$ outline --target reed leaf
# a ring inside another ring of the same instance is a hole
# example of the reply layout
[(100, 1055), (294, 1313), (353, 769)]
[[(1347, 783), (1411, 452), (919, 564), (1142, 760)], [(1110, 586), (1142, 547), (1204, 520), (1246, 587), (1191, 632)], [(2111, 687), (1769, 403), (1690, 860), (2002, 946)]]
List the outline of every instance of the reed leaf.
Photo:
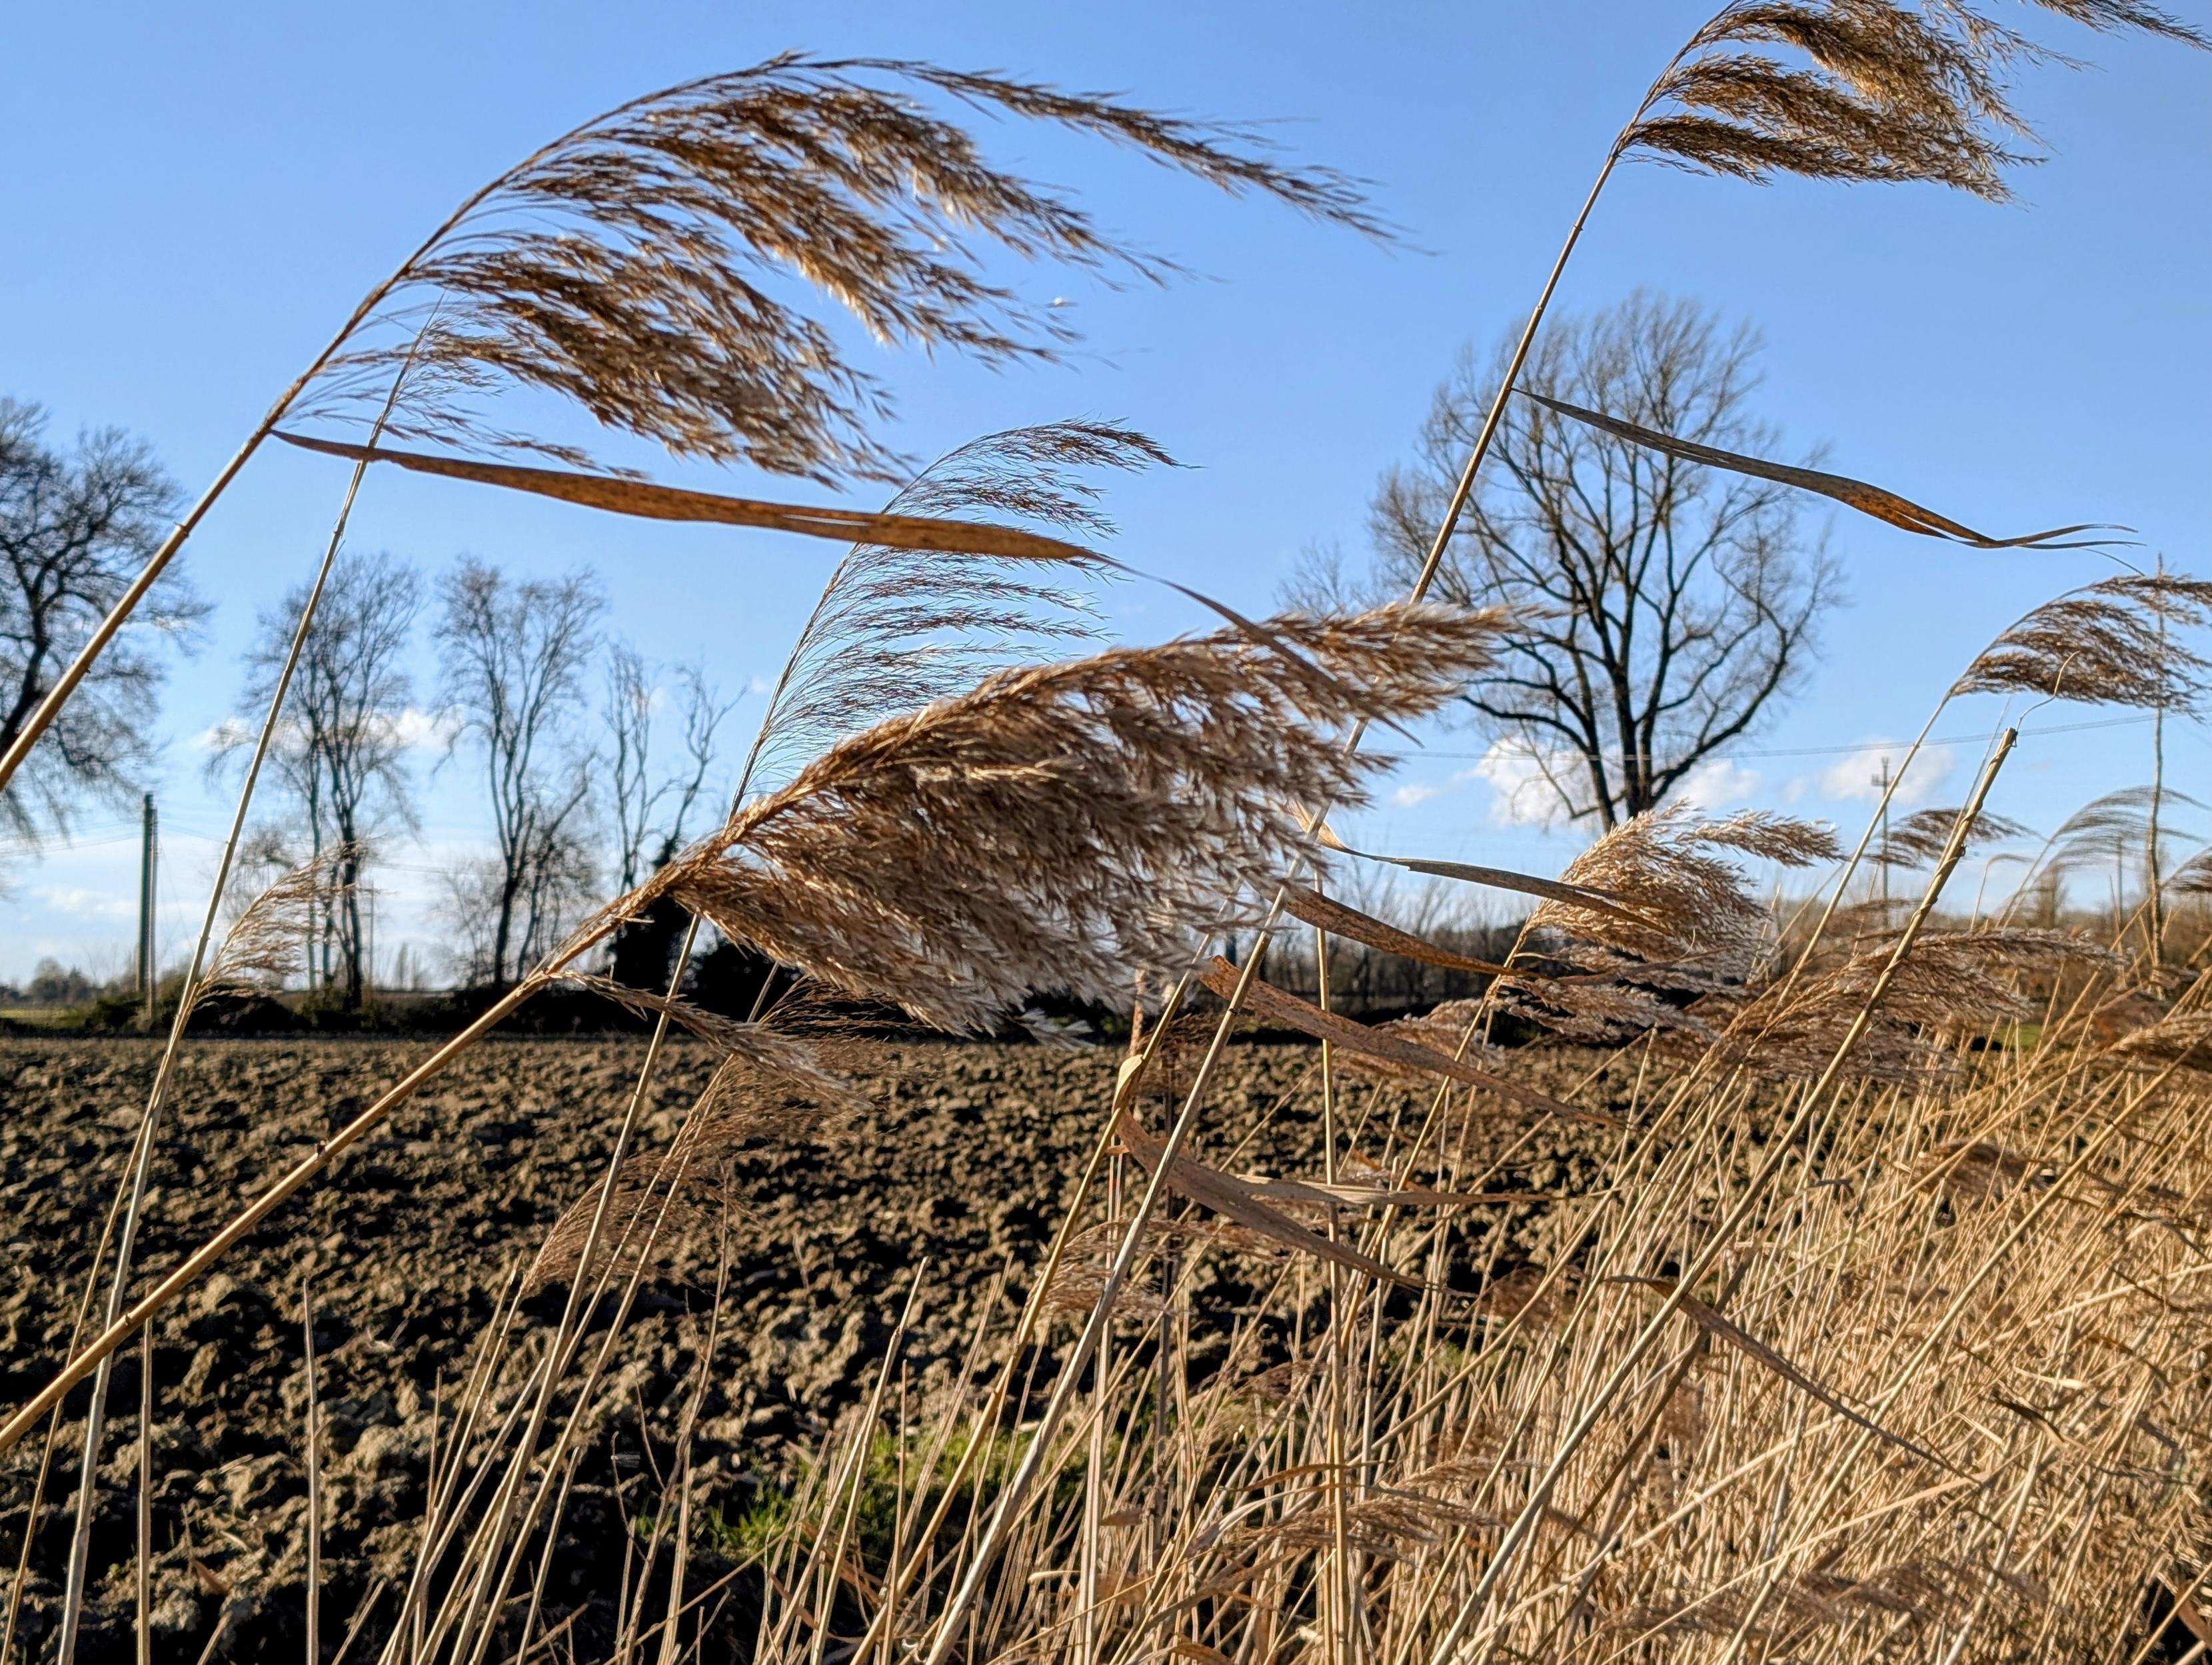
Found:
[(1440, 967), (1477, 974), (1504, 975), (1505, 966), (1462, 955), (1395, 927), (1304, 885), (1285, 883), (1279, 891), (1283, 911), (1321, 930), (1360, 942), (1376, 949)]
[(1311, 1231), (1262, 1201), (1251, 1185), (1182, 1156), (1166, 1158), (1166, 1146), (1146, 1132), (1125, 1108), (1116, 1114), (1115, 1134), (1137, 1165), (1149, 1175), (1158, 1171), (1165, 1157), (1167, 1184), (1179, 1195), (1249, 1230), (1291, 1250), (1403, 1287), (1418, 1290), (1425, 1287), (1362, 1252)]
[(877, 546), (915, 551), (985, 555), (1025, 561), (1095, 564), (1096, 555), (1079, 546), (1010, 528), (970, 522), (762, 501), (673, 487), (623, 476), (522, 466), (367, 447), (281, 432), (276, 437), (299, 448), (357, 461), (392, 463), (410, 471), (493, 485), (611, 512), (652, 519), (751, 526), (847, 542), (860, 538)]
[[(1346, 1050), (1415, 1074), (1444, 1078), (1481, 1089), (1547, 1114), (1598, 1125), (1620, 1127), (1620, 1119), (1579, 1108), (1507, 1078), (1467, 1063), (1464, 1060), (1325, 1010), (1254, 977), (1246, 984), (1243, 1008), (1259, 1021), (1281, 1023)], [(1217, 955), (1200, 980), (1210, 990), (1225, 1000), (1231, 997), (1241, 981), (1238, 968)]]
[(1677, 1280), (1660, 1276), (1624, 1275), (1607, 1278), (1608, 1282), (1647, 1287), (1676, 1298), (1679, 1310), (1707, 1333), (1733, 1347), (1838, 1414), (1887, 1443), (1938, 1466), (1950, 1467), (1933, 1452), (1886, 1429), (1843, 1402), (1835, 1394), (1762, 1341), (1694, 1296), (1680, 1293)]
[(1993, 538), (1877, 486), (1844, 475), (1771, 462), (1674, 437), (1622, 419), (1520, 389), (1522, 396), (1560, 414), (1623, 439), (1691, 463), (1774, 481), (1822, 495), (1905, 530), (1985, 549), (2096, 548), (2112, 542), (2105, 538), (2054, 542), (2085, 530), (2117, 530), (2085, 523), (2012, 537)]
[(1636, 921), (1639, 917), (1617, 899), (1589, 887), (1492, 867), (1447, 861), (1394, 857), (1358, 850), (1343, 842), (1324, 822), (1313, 827), (1314, 839), (1325, 848), (1431, 876), (1443, 877), (1559, 901), (1594, 911), (1612, 912), (1626, 921)]

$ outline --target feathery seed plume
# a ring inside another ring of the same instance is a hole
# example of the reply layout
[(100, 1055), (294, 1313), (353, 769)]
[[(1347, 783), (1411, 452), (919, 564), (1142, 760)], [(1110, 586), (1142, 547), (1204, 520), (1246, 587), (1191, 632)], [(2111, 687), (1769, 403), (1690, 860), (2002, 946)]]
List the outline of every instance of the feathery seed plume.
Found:
[(411, 372), (384, 433), (482, 448), (522, 448), (581, 465), (577, 449), (499, 430), (483, 419), (481, 397), (516, 384), (571, 398), (605, 426), (657, 442), (676, 455), (836, 482), (855, 477), (895, 481), (905, 469), (867, 430), (890, 406), (883, 385), (849, 357), (830, 325), (776, 293), (795, 280), (836, 301), (876, 342), (951, 348), (991, 361), (1051, 359), (1072, 334), (1064, 319), (986, 278), (988, 251), (1158, 281), (1173, 268), (1109, 238), (1067, 197), (990, 164), (969, 131), (929, 110), (915, 93), (1088, 132), (1229, 191), (1268, 196), (1310, 215), (1381, 236), (1353, 182), (1330, 171), (1278, 166), (1250, 131), (1159, 116), (1112, 100), (918, 63), (784, 54), (746, 70), (706, 76), (623, 104), (553, 142), (481, 189), (380, 289), (320, 376), (313, 414), (349, 415), (385, 395), (403, 363)]
[(1314, 854), (1298, 805), (1359, 802), (1363, 780), (1388, 759), (1346, 753), (1334, 735), (1358, 717), (1394, 721), (1432, 711), (1486, 661), (1501, 616), (1430, 606), (1399, 606), (1339, 617), (1279, 616), (1252, 633), (1235, 630), (992, 676), (970, 693), (887, 721), (831, 748), (781, 790), (753, 802), (655, 883), (722, 930), (848, 995), (885, 999), (948, 1031), (981, 1031), (1039, 989), (1119, 1003), (1139, 972), (1170, 980), (1188, 962), (1195, 931), (1226, 917), (1246, 884)]
[(2202, 715), (2212, 693), (2212, 663), (2178, 638), (2212, 624), (2212, 582), (2165, 574), (2131, 575), (2100, 581), (2036, 608), (2001, 634), (1973, 662), (1954, 686), (1951, 693), (2012, 693)]

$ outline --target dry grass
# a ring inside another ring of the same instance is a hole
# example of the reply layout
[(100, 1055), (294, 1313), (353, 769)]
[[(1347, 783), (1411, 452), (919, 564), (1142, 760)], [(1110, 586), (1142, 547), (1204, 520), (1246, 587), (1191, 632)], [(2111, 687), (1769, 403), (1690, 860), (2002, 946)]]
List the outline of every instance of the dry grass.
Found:
[[(104, 1328), (0, 1432), (3, 1450), (51, 1415), (122, 1346), (507, 1012), (565, 981), (653, 1015), (657, 1032), (599, 1185), (564, 1213), (500, 1303), (453, 1398), (410, 1554), (347, 1632), (391, 1665), (560, 1656), (581, 1632), (547, 1578), (583, 1455), (623, 1390), (629, 1317), (683, 1243), (720, 1232), (727, 1162), (757, 1141), (836, 1135), (858, 1091), (793, 1002), (733, 1021), (586, 969), (619, 924), (668, 899), (826, 994), (891, 1006), (944, 1031), (989, 1031), (1047, 990), (1135, 1011), (1136, 1037), (1043, 1263), (1003, 1268), (965, 1359), (925, 1402), (908, 1399), (908, 1322), (963, 1266), (917, 1271), (867, 1396), (775, 1510), (718, 1535), (690, 1457), (732, 1268), (722, 1237), (712, 1324), (625, 1541), (611, 1658), (747, 1656), (794, 1665), (1356, 1662), (2147, 1660), (2169, 1611), (2202, 1642), (2212, 1464), (2210, 974), (2160, 923), (2106, 939), (1936, 912), (1970, 842), (2015, 833), (1989, 806), (2011, 735), (1959, 811), (1906, 820), (1876, 861), (1931, 869), (1903, 919), (1849, 900), (1855, 869), (1822, 827), (1662, 808), (1611, 832), (1555, 881), (1443, 862), (1399, 865), (1543, 898), (1503, 961), (1479, 960), (1330, 896), (1328, 811), (1359, 801), (1367, 727), (1419, 719), (1483, 672), (1503, 618), (1424, 605), (1433, 558), (1405, 604), (1351, 615), (1243, 620), (1216, 633), (1036, 666), (1041, 647), (1086, 632), (1080, 600), (1044, 579), (1109, 566), (1077, 545), (978, 537), (978, 554), (868, 544), (852, 552), (800, 637), (723, 826), (587, 923), (484, 1015), (295, 1162), (124, 1311), (125, 1267)], [(1243, 136), (994, 76), (790, 57), (647, 97), (580, 127), (484, 187), (371, 295), (246, 449), (306, 392), (340, 415), (367, 393), (386, 433), (586, 459), (488, 421), (483, 397), (521, 383), (676, 453), (831, 481), (904, 475), (872, 431), (884, 399), (825, 324), (771, 289), (795, 278), (878, 337), (1006, 359), (1053, 353), (1055, 325), (984, 279), (978, 245), (1151, 277), (1165, 264), (1105, 240), (1072, 203), (1000, 170), (916, 95), (1077, 126), (1214, 183), (1373, 230), (1344, 180), (1266, 161)], [(1735, 177), (1935, 182), (1996, 198), (2028, 136), (2005, 81), (2035, 44), (1954, 0), (1735, 0), (1692, 34), (1607, 154), (1650, 156)], [(2028, 615), (1951, 688), (2197, 711), (2207, 696), (2212, 585), (2163, 573), (2097, 583)], [(1067, 422), (990, 436), (910, 481), (889, 512), (1103, 531), (1083, 469), (1167, 460), (1133, 430)], [(1240, 1013), (1314, 1038), (1301, 1095), (1325, 1132), (1318, 1173), (1243, 1172), (1249, 1128), (1209, 1122), (1214, 1069)], [(1480, 996), (1377, 1028), (1332, 1009), (1328, 935), (1487, 980)], [(209, 982), (239, 990), (279, 973), (328, 874), (308, 869), (246, 909)], [(1626, 1104), (1532, 1088), (1495, 1032), (1505, 1016), (1634, 1065)], [(670, 1023), (702, 1035), (725, 1063), (664, 1149), (639, 1147), (640, 1112)], [(1285, 910), (1318, 931), (1312, 1002), (1211, 953), (1224, 931), (1267, 935)], [(1523, 1185), (1513, 1159), (1540, 1127), (1583, 1123), (1594, 1184)], [(2156, 839), (2162, 786), (2065, 832), (2100, 859)], [(1759, 901), (1753, 864), (1825, 870), (1826, 906), (1808, 929)], [(1238, 1257), (1259, 1296), (1201, 1326), (1191, 1292), (1217, 1257)], [(2075, 21), (2196, 38), (2144, 5), (2051, 0)], [(559, 1284), (566, 1311), (525, 1346), (522, 1303)], [(1437, 543), (1442, 549), (1496, 427), (1493, 409)], [(2201, 894), (2201, 854), (2151, 887)], [(1225, 1009), (1193, 1028), (1199, 989)]]

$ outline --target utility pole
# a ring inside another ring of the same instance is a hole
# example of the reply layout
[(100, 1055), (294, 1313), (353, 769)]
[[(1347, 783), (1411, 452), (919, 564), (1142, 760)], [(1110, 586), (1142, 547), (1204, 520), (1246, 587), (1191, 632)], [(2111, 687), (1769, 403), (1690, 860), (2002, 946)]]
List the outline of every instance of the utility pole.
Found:
[(150, 1027), (155, 1016), (156, 971), (154, 917), (157, 857), (157, 813), (151, 791), (142, 794), (142, 856), (137, 966), (138, 986), (146, 1020)]
[(1875, 782), (1881, 790), (1880, 808), (1881, 851), (1879, 864), (1881, 877), (1881, 897), (1883, 923), (1887, 927), (1890, 899), (1890, 763), (1886, 754), (1880, 760), (1880, 772)]

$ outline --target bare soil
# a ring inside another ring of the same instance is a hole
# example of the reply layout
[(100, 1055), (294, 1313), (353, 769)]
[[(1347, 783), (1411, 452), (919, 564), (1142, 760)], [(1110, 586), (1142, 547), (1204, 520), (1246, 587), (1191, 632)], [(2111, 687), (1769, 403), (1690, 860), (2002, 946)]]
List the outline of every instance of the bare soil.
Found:
[[(327, 1434), (323, 1650), (329, 1658), (365, 1595), (383, 1588), (348, 1658), (373, 1658), (417, 1545), (434, 1408), (450, 1399), (512, 1274), (601, 1172), (644, 1046), (629, 1039), (496, 1041), (477, 1048), (245, 1244), (155, 1329), (153, 1463), (155, 1657), (298, 1660), (305, 1568), (303, 1281), (313, 1279), (319, 1390)], [(765, 1478), (788, 1473), (842, 1410), (864, 1397), (912, 1278), (927, 1262), (907, 1361), (918, 1395), (964, 1356), (981, 1302), (1005, 1270), (1022, 1289), (1097, 1132), (1117, 1061), (1112, 1053), (982, 1045), (881, 1044), (855, 1057), (880, 1111), (836, 1141), (753, 1150), (736, 1162), (729, 1285), (698, 1429), (699, 1508), (738, 1519)], [(122, 1172), (158, 1052), (150, 1042), (0, 1042), (0, 1401), (21, 1402), (64, 1356), (92, 1252)], [(423, 1049), (401, 1042), (195, 1042), (185, 1052), (136, 1264), (155, 1274), (210, 1233), (255, 1189), (402, 1075)], [(580, 1468), (546, 1603), (584, 1658), (610, 1630), (627, 1521), (642, 1510), (706, 1336), (714, 1259), (709, 1247), (646, 1288), (611, 1383), (602, 1449)], [(139, 1353), (122, 1357), (112, 1388), (82, 1661), (131, 1658)], [(1314, 1129), (1268, 1111), (1313, 1061), (1305, 1048), (1233, 1047), (1206, 1141), (1218, 1159), (1262, 1123), (1233, 1166), (1297, 1174), (1314, 1167)], [(64, 1421), (33, 1542), (19, 1626), (31, 1659), (52, 1656), (82, 1444), (82, 1421)], [(1589, 1140), (1547, 1133), (1523, 1148), (1501, 1183), (1552, 1191), (1588, 1184), (1595, 1172)], [(665, 1143), (712, 1070), (703, 1050), (678, 1045), (657, 1077), (647, 1147)], [(0, 1462), (0, 1577), (12, 1577), (43, 1441), (35, 1436)], [(514, 1347), (522, 1356), (560, 1315), (558, 1287), (526, 1301)], [(1218, 1306), (1249, 1296), (1231, 1265), (1204, 1274), (1193, 1298)], [(1590, 1061), (1529, 1057), (1527, 1075), (1555, 1086)], [(741, 1656), (749, 1633), (738, 1601), (721, 1645)]]

